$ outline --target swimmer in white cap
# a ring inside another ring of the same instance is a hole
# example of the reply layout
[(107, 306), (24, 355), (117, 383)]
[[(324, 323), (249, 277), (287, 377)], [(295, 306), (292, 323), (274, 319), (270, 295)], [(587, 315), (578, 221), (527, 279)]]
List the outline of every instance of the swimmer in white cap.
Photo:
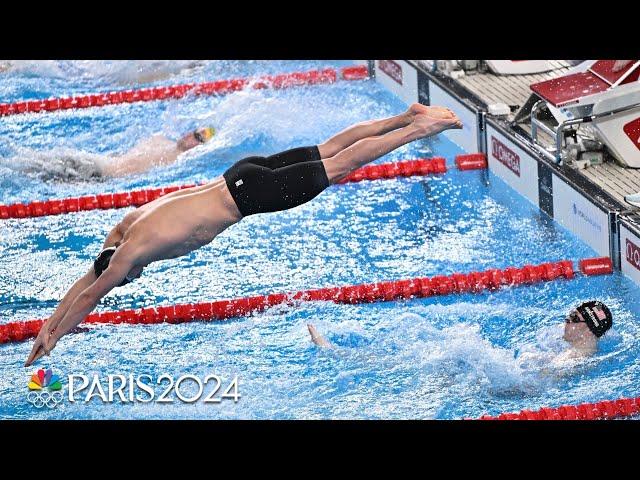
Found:
[(29, 365), (54, 348), (60, 338), (78, 326), (106, 294), (116, 287), (124, 285), (139, 277), (144, 267), (153, 262), (183, 256), (209, 243), (222, 232), (249, 215), (286, 210), (304, 204), (323, 192), (330, 185), (338, 182), (355, 170), (410, 142), (438, 134), (446, 130), (462, 128), (462, 123), (453, 112), (445, 108), (414, 104), (407, 111), (393, 117), (356, 124), (319, 145), (296, 148), (267, 157), (249, 157), (236, 162), (224, 174), (205, 185), (177, 191), (159, 198), (129, 213), (112, 230), (107, 237), (102, 250), (86, 274), (73, 285), (50, 318), (45, 322), (38, 335), (25, 365)]

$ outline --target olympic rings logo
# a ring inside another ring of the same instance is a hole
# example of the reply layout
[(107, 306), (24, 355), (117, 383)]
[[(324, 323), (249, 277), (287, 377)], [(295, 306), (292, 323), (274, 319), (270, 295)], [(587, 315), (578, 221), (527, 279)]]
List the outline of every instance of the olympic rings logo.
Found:
[(45, 391), (30, 391), (27, 395), (27, 401), (37, 408), (42, 408), (46, 406), (47, 408), (51, 409), (55, 407), (63, 401), (63, 396), (62, 392), (58, 391), (51, 392)]

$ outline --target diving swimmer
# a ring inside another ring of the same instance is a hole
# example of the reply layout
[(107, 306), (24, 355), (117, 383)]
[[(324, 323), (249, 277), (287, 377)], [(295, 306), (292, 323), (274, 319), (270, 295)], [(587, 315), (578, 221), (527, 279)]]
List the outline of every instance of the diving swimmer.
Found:
[(105, 295), (116, 287), (124, 285), (139, 277), (144, 267), (153, 262), (182, 256), (211, 242), (219, 234), (249, 215), (287, 210), (308, 202), (353, 171), (408, 143), (452, 129), (462, 129), (462, 123), (453, 112), (446, 108), (413, 104), (406, 112), (392, 117), (355, 124), (319, 145), (296, 148), (267, 157), (248, 157), (235, 163), (219, 177), (207, 184), (177, 191), (159, 198), (127, 214), (108, 234), (102, 250), (87, 273), (75, 282), (40, 330), (25, 364), (29, 366), (44, 355), (49, 354), (63, 336), (79, 325)]

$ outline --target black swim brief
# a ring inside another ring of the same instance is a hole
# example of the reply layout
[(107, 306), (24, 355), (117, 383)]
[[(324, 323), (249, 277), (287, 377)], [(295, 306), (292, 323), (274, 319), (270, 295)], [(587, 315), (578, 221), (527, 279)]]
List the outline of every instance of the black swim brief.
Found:
[(237, 162), (226, 171), (223, 176), (240, 212), (244, 216), (260, 213), (274, 212), (293, 208), (309, 201), (314, 198), (330, 185), (319, 151), (317, 146), (298, 148), (279, 153), (268, 157), (249, 157)]

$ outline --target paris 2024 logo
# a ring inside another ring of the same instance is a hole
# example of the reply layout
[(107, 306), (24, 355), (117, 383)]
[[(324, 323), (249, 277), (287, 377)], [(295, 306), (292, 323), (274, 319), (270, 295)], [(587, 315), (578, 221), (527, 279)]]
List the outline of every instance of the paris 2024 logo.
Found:
[(31, 376), (28, 382), (28, 386), (27, 401), (37, 408), (54, 408), (63, 401), (62, 387), (62, 383), (59, 376), (53, 373), (50, 368), (45, 370), (40, 369)]

